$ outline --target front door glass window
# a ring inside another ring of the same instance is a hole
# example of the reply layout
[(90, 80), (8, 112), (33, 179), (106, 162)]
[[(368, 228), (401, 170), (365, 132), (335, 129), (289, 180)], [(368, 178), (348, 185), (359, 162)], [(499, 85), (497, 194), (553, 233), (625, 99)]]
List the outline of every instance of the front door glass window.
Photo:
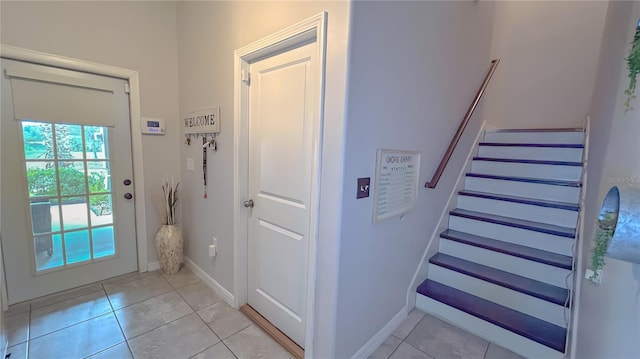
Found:
[(22, 120), (22, 130), (26, 175), (29, 201), (36, 272), (58, 270), (73, 265), (90, 263), (96, 260), (116, 256), (116, 247), (114, 237), (114, 221), (112, 208), (111, 169), (108, 141), (108, 128), (104, 127), (75, 124), (57, 124)]

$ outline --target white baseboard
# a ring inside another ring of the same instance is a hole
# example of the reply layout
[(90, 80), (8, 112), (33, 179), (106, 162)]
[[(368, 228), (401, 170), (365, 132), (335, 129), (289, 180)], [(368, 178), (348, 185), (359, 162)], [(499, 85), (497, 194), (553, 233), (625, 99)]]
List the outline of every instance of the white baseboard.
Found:
[(405, 306), (384, 326), (366, 343), (352, 356), (352, 359), (356, 359), (367, 358), (374, 353), (377, 349), (397, 328), (401, 323), (408, 315), (410, 308)]
[(161, 266), (159, 261), (155, 261), (153, 262), (148, 262), (147, 267), (147, 271), (149, 271), (149, 272), (161, 269)]
[(196, 276), (211, 288), (231, 306), (234, 307), (234, 297), (232, 293), (231, 293), (220, 284), (207, 273), (198, 266), (190, 259), (185, 256), (185, 266), (191, 270)]

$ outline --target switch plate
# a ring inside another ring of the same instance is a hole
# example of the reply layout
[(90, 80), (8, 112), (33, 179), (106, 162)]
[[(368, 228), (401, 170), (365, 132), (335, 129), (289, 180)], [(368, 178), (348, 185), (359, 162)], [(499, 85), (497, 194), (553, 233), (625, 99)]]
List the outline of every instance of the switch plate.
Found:
[(194, 171), (194, 159), (192, 158), (187, 158), (186, 163), (186, 169), (189, 171)]
[(359, 199), (369, 197), (370, 181), (370, 177), (366, 177), (368, 178), (358, 178), (357, 181), (357, 197), (355, 198)]

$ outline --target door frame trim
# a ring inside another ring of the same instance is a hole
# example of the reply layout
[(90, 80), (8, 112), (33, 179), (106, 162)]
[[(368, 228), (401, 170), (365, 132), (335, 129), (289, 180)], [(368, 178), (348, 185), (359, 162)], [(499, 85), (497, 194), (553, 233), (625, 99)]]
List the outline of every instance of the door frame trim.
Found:
[(311, 182), (310, 220), (307, 277), (307, 291), (305, 338), (305, 357), (312, 358), (314, 333), (317, 248), (321, 169), (322, 137), (322, 127), (324, 120), (324, 93), (325, 85), (327, 12), (322, 12), (316, 15), (234, 51), (234, 191), (233, 195), (234, 237), (234, 305), (237, 309), (248, 302), (248, 213), (242, 204), (248, 197), (248, 180), (249, 152), (247, 151), (249, 143), (248, 112), (249, 87), (242, 81), (242, 71), (248, 69), (251, 62), (296, 46), (315, 40), (318, 64), (316, 69), (318, 101), (314, 110), (314, 118), (313, 158)]
[[(145, 193), (143, 165), (142, 135), (140, 131), (141, 118), (139, 80), (138, 72), (132, 70), (95, 63), (23, 48), (0, 44), (0, 57), (3, 58), (57, 67), (127, 80), (130, 88), (129, 99), (133, 166), (134, 178), (134, 192), (141, 194)], [(147, 248), (146, 209), (142, 195), (139, 200), (134, 201), (136, 217), (135, 221), (138, 263), (138, 272), (144, 272), (148, 270)], [(6, 283), (2, 286), (3, 300), (6, 294)]]

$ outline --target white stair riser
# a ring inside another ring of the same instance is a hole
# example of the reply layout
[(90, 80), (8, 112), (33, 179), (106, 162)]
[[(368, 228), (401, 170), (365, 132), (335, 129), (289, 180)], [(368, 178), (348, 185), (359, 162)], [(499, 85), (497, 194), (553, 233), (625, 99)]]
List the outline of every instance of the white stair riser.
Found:
[(472, 172), (475, 173), (506, 176), (517, 177), (527, 177), (576, 181), (581, 178), (582, 167), (578, 166), (550, 165), (523, 163), (495, 162), (493, 161), (480, 161), (474, 160), (472, 163)]
[(442, 267), (433, 264), (429, 264), (428, 278), (430, 279), (481, 298), (548, 322), (564, 328), (566, 328), (564, 311), (564, 307), (517, 291), (513, 290), (473, 277)]
[(457, 202), (457, 207), (463, 209), (492, 214), (551, 224), (572, 228), (576, 227), (578, 212), (550, 207), (545, 207), (514, 202), (512, 202), (462, 195), (458, 195)]
[(564, 354), (524, 337), (490, 323), (440, 302), (420, 294), (418, 294), (416, 300), (416, 308), (437, 317), (487, 340), (491, 342), (495, 343), (520, 355), (529, 358), (562, 359)]
[(522, 143), (545, 144), (582, 144), (584, 140), (584, 133), (576, 131), (568, 132), (498, 132), (486, 131), (483, 142), (512, 143)]
[(525, 197), (574, 203), (578, 203), (581, 190), (577, 187), (551, 185), (516, 181), (500, 180), (472, 177), (466, 177), (465, 182), (465, 189), (469, 190), (499, 194), (511, 195)]
[(563, 288), (571, 288), (571, 278), (569, 270), (564, 269), (498, 252), (453, 241), (447, 239), (441, 238), (440, 243), (439, 252), (469, 261), (525, 277)]
[(507, 226), (455, 216), (450, 216), (449, 221), (449, 228), (455, 230), (480, 236), (509, 242), (565, 255), (572, 256), (572, 249), (573, 239), (554, 235)]
[(538, 160), (566, 161), (573, 162), (582, 162), (582, 148), (559, 148), (537, 147), (494, 146), (479, 146), (478, 156), (481, 157), (498, 158), (515, 159)]

